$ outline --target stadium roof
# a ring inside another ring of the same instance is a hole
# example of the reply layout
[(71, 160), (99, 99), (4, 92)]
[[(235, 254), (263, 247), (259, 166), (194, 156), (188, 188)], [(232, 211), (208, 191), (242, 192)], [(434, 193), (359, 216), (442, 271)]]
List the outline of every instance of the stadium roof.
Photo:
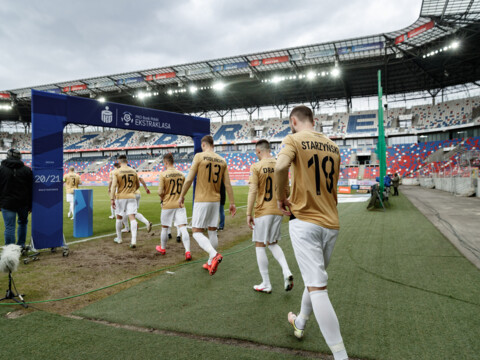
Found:
[[(261, 106), (307, 103), (315, 104), (327, 100), (369, 96), (377, 94), (377, 71), (382, 69), (382, 84), (385, 95), (427, 90), (433, 95), (447, 87), (462, 84), (473, 83), (480, 86), (480, 53), (477, 48), (480, 43), (480, 0), (424, 0), (418, 20), (410, 26), (398, 31), (370, 36), (277, 50), (145, 70), (34, 87), (34, 89), (96, 98), (105, 97), (110, 101), (186, 113), (222, 112), (237, 108), (254, 109)], [(8, 112), (0, 111), (0, 120), (15, 120), (30, 121), (30, 87), (0, 92), (0, 105), (9, 101), (16, 105)], [(340, 74), (334, 77), (337, 68)]]

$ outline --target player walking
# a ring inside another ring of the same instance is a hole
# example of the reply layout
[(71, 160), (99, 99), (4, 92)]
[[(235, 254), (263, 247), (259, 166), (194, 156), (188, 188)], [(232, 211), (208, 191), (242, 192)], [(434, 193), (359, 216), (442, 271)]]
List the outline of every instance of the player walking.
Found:
[(75, 171), (75, 169), (72, 165), (69, 169), (69, 172), (65, 175), (64, 180), (66, 187), (66, 200), (69, 204), (69, 211), (67, 217), (74, 219), (74, 190), (79, 188), (78, 187), (81, 183), (81, 177)]
[[(220, 195), (220, 189), (221, 181), (223, 181), (230, 201), (229, 211), (233, 217), (236, 213), (233, 190), (231, 185), (226, 162), (223, 158), (214, 152), (214, 142), (212, 136), (208, 135), (202, 138), (201, 142), (202, 152), (196, 154), (193, 160), (190, 171), (185, 181), (179, 200), (180, 207), (184, 207), (184, 198), (194, 179), (197, 175), (194, 204), (192, 218), (192, 227), (193, 236), (201, 248), (209, 254), (208, 262), (202, 266), (209, 271), (210, 275), (214, 275), (220, 262), (224, 259), (221, 254), (216, 251), (218, 245), (217, 228), (219, 217)], [(208, 239), (202, 232), (207, 228), (208, 230)]]
[[(277, 182), (277, 194), (278, 206), (285, 215), (290, 215), (289, 230), (294, 252), (306, 287), (303, 294), (299, 317), (292, 313), (288, 313), (288, 320), (294, 328), (294, 335), (299, 338), (303, 337), (306, 322), (313, 310), (321, 331), (336, 360), (348, 358), (341, 334), (338, 319), (328, 296), (326, 271), (339, 231), (339, 221), (337, 209), (337, 185), (341, 160), (339, 150), (336, 144), (319, 132), (314, 131), (314, 123), (312, 110), (305, 106), (296, 106), (290, 114), (290, 124), (293, 134), (286, 137), (282, 144), (275, 169), (275, 178)], [(288, 170), (291, 164), (293, 170), (292, 195), (287, 199), (285, 188), (288, 183)]]
[[(281, 238), (281, 228), (283, 213), (278, 209), (276, 200), (274, 172), (276, 161), (271, 155), (270, 143), (266, 140), (261, 140), (256, 143), (256, 155), (260, 161), (252, 165), (250, 169), (249, 189), (247, 211), (247, 224), (253, 231), (253, 236), (252, 240), (255, 241), (257, 261), (262, 280), (262, 284), (253, 286), (254, 290), (266, 293), (271, 293), (272, 289), (269, 276), (268, 267), (268, 258), (266, 252), (267, 244), (272, 254), (282, 267), (284, 279), (284, 286), (286, 291), (290, 291), (293, 287), (293, 277), (281, 248), (277, 243)], [(255, 203), (255, 220), (251, 214)], [(286, 192), (289, 193), (289, 187), (287, 182)]]
[[(141, 195), (140, 189), (136, 189), (138, 190), (135, 193), (135, 197), (137, 204), (137, 213), (135, 214), (135, 218), (145, 224), (147, 228), (147, 232), (150, 232), (152, 228), (152, 223), (148, 220), (146, 219), (144, 215), (139, 212), (138, 211), (140, 205)], [(149, 190), (145, 181), (140, 177), (138, 177), (140, 183), (144, 188), (147, 194), (150, 194), (150, 190)], [(138, 175), (138, 170), (137, 172), (137, 177)]]
[(117, 237), (114, 241), (117, 243), (122, 243), (122, 223), (123, 217), (128, 216), (130, 220), (132, 237), (131, 240), (130, 248), (136, 248), (137, 229), (138, 225), (134, 215), (137, 213), (137, 203), (135, 197), (135, 192), (140, 186), (137, 174), (135, 170), (128, 166), (127, 156), (121, 154), (118, 158), (121, 167), (114, 172), (110, 194), (112, 207), (115, 209), (117, 218), (116, 223), (116, 229)]
[[(110, 195), (111, 188), (114, 172), (114, 171), (120, 167), (120, 164), (117, 162), (113, 163), (114, 169), (110, 172), (109, 176), (108, 191), (110, 197)], [(110, 219), (114, 219), (115, 217), (115, 210), (113, 206), (111, 206), (111, 216), (109, 216)]]
[(185, 181), (185, 177), (182, 172), (178, 171), (174, 166), (174, 159), (172, 154), (168, 153), (163, 158), (163, 160), (166, 170), (160, 174), (158, 193), (162, 202), (161, 221), (162, 226), (161, 237), (161, 246), (156, 246), (156, 250), (162, 255), (166, 255), (166, 245), (168, 238), (168, 230), (172, 223), (181, 231), (183, 244), (185, 249), (185, 259), (189, 262), (192, 258), (190, 251), (190, 238), (186, 226), (188, 222), (187, 217), (186, 209), (180, 206), (178, 201)]

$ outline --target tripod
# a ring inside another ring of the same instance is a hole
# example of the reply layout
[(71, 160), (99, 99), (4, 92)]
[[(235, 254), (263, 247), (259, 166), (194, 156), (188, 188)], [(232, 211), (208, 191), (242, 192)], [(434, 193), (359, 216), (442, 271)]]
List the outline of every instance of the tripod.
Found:
[(13, 282), (13, 278), (11, 274), (11, 272), (10, 271), (8, 275), (9, 277), (9, 286), (6, 292), (6, 294), (4, 298), (0, 299), (0, 301), (6, 300), (10, 299), (21, 305), (25, 308), (28, 308), (28, 305), (25, 304), (22, 294), (17, 294), (13, 291), (12, 286)]

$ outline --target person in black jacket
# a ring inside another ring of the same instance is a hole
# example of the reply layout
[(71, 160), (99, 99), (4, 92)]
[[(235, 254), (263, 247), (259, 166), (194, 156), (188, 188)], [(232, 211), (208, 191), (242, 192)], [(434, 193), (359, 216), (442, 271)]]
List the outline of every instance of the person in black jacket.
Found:
[(18, 229), (17, 234), (18, 240), (17, 245), (25, 247), (28, 219), (28, 215), (32, 207), (32, 193), (33, 177), (32, 170), (26, 166), (21, 160), (21, 155), (19, 151), (15, 149), (10, 149), (7, 153), (7, 159), (1, 162), (0, 171), (0, 208), (3, 216), (5, 227), (4, 237), (5, 245), (11, 244), (15, 244), (15, 222), (18, 214)]
[(221, 198), (220, 201), (219, 214), (220, 214), (219, 218), (220, 218), (218, 230), (221, 231), (223, 231), (225, 224), (225, 215), (224, 208), (226, 200), (226, 190), (223, 181), (221, 183), (220, 194)]

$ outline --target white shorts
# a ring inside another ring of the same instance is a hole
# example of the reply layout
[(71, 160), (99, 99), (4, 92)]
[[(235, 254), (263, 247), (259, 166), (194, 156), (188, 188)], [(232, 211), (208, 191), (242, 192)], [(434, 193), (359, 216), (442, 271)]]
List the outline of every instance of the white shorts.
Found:
[(218, 228), (219, 214), (220, 202), (195, 202), (193, 207), (192, 222), (192, 227), (197, 228), (204, 229), (210, 227)]
[(289, 232), (296, 259), (300, 269), (305, 286), (316, 287), (323, 287), (327, 285), (328, 276), (326, 271), (339, 231), (322, 227), (318, 225), (296, 219), (289, 221)]
[(127, 215), (133, 215), (137, 213), (137, 203), (135, 199), (118, 199), (115, 201), (116, 207), (115, 211), (116, 215), (124, 216)]
[(178, 208), (176, 209), (162, 209), (161, 214), (161, 225), (170, 227), (172, 226), (172, 222), (173, 220), (175, 226), (184, 225), (188, 224), (186, 208)]
[(141, 194), (135, 194), (135, 198), (137, 205), (137, 211), (139, 208), (141, 196)]
[(255, 225), (254, 227), (252, 241), (257, 242), (264, 243), (265, 245), (273, 243), (281, 239), (281, 227), (283, 216), (279, 215), (265, 215), (254, 219)]
[(74, 202), (74, 194), (68, 194), (67, 192), (66, 197), (66, 201), (70, 203), (73, 202)]

